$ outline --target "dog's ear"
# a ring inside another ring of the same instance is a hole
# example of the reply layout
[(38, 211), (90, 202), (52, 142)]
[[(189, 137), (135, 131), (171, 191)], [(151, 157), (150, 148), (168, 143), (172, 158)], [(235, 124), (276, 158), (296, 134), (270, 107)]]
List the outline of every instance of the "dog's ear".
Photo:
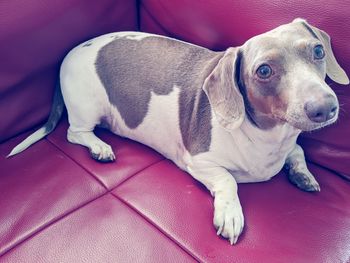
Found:
[(340, 66), (337, 61), (333, 53), (331, 46), (330, 36), (325, 32), (309, 24), (306, 20), (301, 19), (297, 19), (293, 21), (296, 22), (301, 22), (302, 24), (313, 36), (321, 41), (325, 49), (326, 57), (326, 67), (327, 75), (334, 81), (340, 84), (347, 85), (349, 84), (349, 79), (345, 72)]
[(228, 48), (216, 66), (204, 82), (203, 89), (208, 98), (216, 118), (221, 126), (228, 130), (232, 130), (235, 129), (241, 125), (245, 116), (245, 111), (243, 98), (240, 92), (238, 84), (238, 76), (240, 68), (240, 57), (238, 48)]

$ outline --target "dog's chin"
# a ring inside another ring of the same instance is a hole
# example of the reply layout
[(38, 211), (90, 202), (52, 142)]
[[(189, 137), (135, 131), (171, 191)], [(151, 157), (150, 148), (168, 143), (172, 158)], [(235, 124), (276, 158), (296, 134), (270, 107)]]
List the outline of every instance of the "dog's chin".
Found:
[(334, 118), (329, 120), (325, 122), (320, 123), (309, 121), (311, 120), (302, 120), (304, 119), (298, 120), (294, 120), (290, 119), (286, 121), (292, 126), (302, 131), (308, 132), (318, 130), (330, 125), (336, 122), (337, 121), (337, 117)]

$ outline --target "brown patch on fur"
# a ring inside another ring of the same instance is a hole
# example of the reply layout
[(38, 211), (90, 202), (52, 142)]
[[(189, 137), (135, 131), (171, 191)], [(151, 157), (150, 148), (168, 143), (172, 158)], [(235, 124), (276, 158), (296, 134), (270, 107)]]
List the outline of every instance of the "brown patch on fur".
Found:
[(108, 95), (110, 103), (116, 107), (128, 128), (135, 129), (140, 125), (147, 113), (152, 92), (158, 95), (166, 95), (172, 92), (175, 85), (180, 88), (179, 105), (179, 115), (181, 135), (186, 149), (193, 155), (209, 150), (211, 139), (211, 109), (207, 98), (202, 89), (204, 80), (210, 73), (222, 55), (200, 47), (162, 37), (150, 36), (138, 41), (119, 37), (100, 49), (95, 65), (97, 73)]
[[(197, 92), (192, 94), (191, 94), (182, 90), (180, 94), (179, 100), (180, 108), (179, 116), (180, 124), (180, 128), (184, 144), (187, 150), (193, 155), (208, 151), (210, 146), (211, 136), (211, 131), (212, 127), (210, 122), (211, 118), (211, 108), (207, 97), (203, 90), (191, 90), (191, 92)], [(206, 134), (206, 136), (199, 136), (202, 134)]]
[(248, 99), (253, 106), (254, 110), (253, 117), (255, 122), (260, 128), (265, 129), (271, 128), (284, 119), (284, 116), (288, 106), (288, 101), (287, 97), (283, 93), (270, 96), (256, 96), (252, 90), (248, 90)]
[(240, 69), (241, 54), (237, 48), (228, 48), (225, 52), (223, 56), (205, 81), (203, 89), (207, 95), (216, 118), (217, 122), (223, 127), (228, 130), (233, 130), (240, 126), (245, 116), (244, 101), (238, 85), (238, 77)]

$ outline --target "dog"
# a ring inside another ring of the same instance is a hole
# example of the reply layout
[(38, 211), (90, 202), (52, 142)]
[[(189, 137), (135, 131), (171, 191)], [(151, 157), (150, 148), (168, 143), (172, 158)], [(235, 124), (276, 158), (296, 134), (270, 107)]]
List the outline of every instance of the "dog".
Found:
[(51, 132), (61, 117), (65, 104), (70, 125), (67, 134), (68, 141), (88, 148), (93, 158), (102, 162), (115, 161), (115, 155), (112, 148), (96, 136), (93, 131), (96, 126), (101, 126), (118, 135), (138, 141), (155, 149), (206, 186), (214, 198), (214, 213), (213, 222), (218, 234), (235, 244), (244, 226), (244, 218), (237, 191), (237, 183), (259, 182), (268, 180), (286, 166), (290, 181), (304, 191), (320, 191), (320, 186), (307, 168), (302, 148), (295, 142), (302, 131), (311, 131), (334, 123), (338, 118), (339, 106), (336, 94), (325, 82), (326, 75), (335, 82), (345, 85), (349, 84), (349, 78), (337, 62), (332, 51), (328, 34), (302, 19), (295, 19), (268, 32), (254, 37), (239, 47), (231, 47), (222, 52), (215, 52), (202, 47), (167, 37), (139, 32), (121, 32), (106, 34), (83, 43), (71, 50), (62, 63), (60, 73), (60, 87), (56, 88), (51, 114), (45, 125), (14, 148), (8, 157), (22, 151)]

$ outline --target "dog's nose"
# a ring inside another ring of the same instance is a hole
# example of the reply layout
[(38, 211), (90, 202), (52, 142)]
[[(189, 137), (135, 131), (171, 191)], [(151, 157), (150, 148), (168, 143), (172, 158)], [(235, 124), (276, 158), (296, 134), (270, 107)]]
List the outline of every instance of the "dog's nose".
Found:
[(320, 100), (314, 100), (306, 102), (304, 106), (304, 109), (309, 119), (314, 122), (321, 123), (329, 120), (333, 118), (336, 114), (338, 110), (338, 105), (337, 100), (333, 97), (335, 96), (327, 96), (327, 97)]

